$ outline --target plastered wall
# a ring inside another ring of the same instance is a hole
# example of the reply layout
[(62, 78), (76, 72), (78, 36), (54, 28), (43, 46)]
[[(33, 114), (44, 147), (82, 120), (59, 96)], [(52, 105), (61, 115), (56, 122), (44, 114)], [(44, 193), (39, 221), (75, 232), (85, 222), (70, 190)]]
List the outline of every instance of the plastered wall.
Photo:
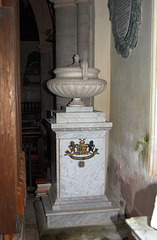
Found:
[(110, 115), (110, 119), (113, 123), (113, 127), (110, 133), (109, 149), (108, 180), (107, 189), (112, 195), (114, 199), (127, 215), (127, 216), (140, 215), (150, 215), (153, 207), (155, 195), (157, 191), (157, 186), (155, 182), (152, 182), (148, 172), (149, 168), (147, 145), (144, 148), (141, 143), (138, 151), (134, 151), (140, 140), (145, 143), (144, 138), (149, 131), (150, 103), (151, 60), (151, 40), (152, 35), (151, 31), (152, 23), (152, 1), (142, 0), (142, 23), (140, 28), (138, 44), (129, 57), (125, 59), (118, 55), (115, 49), (113, 37), (111, 39), (111, 80)]
[[(94, 3), (95, 17), (95, 21), (94, 48), (94, 67), (98, 68), (100, 70), (99, 77), (100, 78), (106, 80), (107, 84), (107, 86), (105, 90), (100, 94), (94, 97), (94, 110), (98, 111), (102, 111), (106, 113), (106, 120), (109, 121), (110, 109), (110, 47), (111, 41), (110, 43), (111, 33), (111, 24), (109, 20), (109, 13), (107, 5), (108, 1), (106, 0), (95, 0)], [(106, 168), (107, 170), (108, 151), (108, 147), (109, 133), (108, 131), (106, 135), (105, 157), (106, 161), (105, 160)]]
[(95, 40), (94, 38), (95, 46), (95, 55), (94, 53), (95, 59), (94, 66), (100, 70), (99, 78), (103, 79), (107, 81), (107, 87), (101, 94), (97, 95), (94, 99), (94, 109), (99, 111), (103, 111), (107, 113), (106, 114), (107, 120), (109, 120), (110, 100), (110, 41), (111, 25), (109, 19), (109, 13), (107, 5), (107, 0), (96, 0), (95, 3)]

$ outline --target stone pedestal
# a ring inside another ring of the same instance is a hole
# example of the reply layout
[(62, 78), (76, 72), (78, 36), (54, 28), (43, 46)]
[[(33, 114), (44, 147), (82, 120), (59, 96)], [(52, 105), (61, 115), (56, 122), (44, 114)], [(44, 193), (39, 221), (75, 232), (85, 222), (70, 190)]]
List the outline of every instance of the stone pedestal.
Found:
[(52, 118), (50, 121), (51, 130), (56, 133), (56, 181), (52, 182), (52, 188), (47, 197), (42, 198), (44, 209), (46, 216), (48, 228), (54, 228), (74, 226), (99, 225), (109, 224), (117, 220), (118, 209), (112, 205), (105, 195), (106, 164), (105, 157), (105, 133), (110, 130), (112, 126), (112, 122), (106, 122), (105, 113), (103, 112), (93, 112), (93, 107), (85, 107), (79, 108), (71, 107), (67, 107), (65, 112), (52, 112)]

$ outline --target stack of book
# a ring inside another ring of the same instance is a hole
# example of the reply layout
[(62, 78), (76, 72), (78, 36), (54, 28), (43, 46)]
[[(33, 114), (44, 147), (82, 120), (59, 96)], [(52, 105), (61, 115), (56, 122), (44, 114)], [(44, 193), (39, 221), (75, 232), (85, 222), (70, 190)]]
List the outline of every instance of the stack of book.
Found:
[(36, 197), (44, 196), (47, 195), (48, 190), (51, 188), (51, 182), (46, 178), (38, 178), (40, 179), (36, 179), (37, 190), (36, 191)]

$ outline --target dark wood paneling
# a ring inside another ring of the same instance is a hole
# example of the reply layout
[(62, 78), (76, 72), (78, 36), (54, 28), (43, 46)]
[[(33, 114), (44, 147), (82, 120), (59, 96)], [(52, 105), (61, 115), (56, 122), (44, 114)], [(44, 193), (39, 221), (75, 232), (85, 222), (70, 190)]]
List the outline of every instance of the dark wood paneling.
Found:
[(21, 143), (20, 110), (20, 103), (19, 68), (19, 60), (18, 33), (18, 0), (11, 0), (10, 3), (11, 7), (4, 8), (0, 7), (0, 75), (0, 234), (11, 234), (16, 232), (16, 216), (18, 212), (18, 185), (20, 166)]
[(0, 0), (0, 7), (6, 7), (11, 6), (11, 1), (9, 0)]

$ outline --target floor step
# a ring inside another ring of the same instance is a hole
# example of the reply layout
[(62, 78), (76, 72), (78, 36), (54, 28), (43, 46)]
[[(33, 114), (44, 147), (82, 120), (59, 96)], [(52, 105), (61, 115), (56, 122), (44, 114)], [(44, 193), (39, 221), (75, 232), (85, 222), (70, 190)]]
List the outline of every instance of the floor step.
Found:
[(113, 222), (109, 224), (86, 226), (79, 226), (60, 228), (48, 228), (47, 226), (45, 214), (42, 201), (38, 199), (35, 203), (34, 205), (36, 214), (37, 222), (39, 234), (39, 238), (43, 240), (48, 240), (46, 239), (55, 240), (59, 239), (62, 240), (80, 240), (84, 239), (89, 240), (93, 239), (94, 240), (127, 240), (127, 230), (125, 222), (118, 223), (113, 223)]
[(43, 211), (45, 214), (47, 224), (47, 228), (60, 228), (65, 227), (84, 226), (101, 225), (110, 224), (118, 221), (119, 208), (115, 206), (111, 205), (112, 206), (105, 206), (98, 205), (98, 207), (88, 208), (88, 205), (86, 205), (86, 208), (72, 209), (68, 209), (52, 210), (52, 209), (48, 196), (44, 196), (43, 198), (42, 196), (42, 201)]

